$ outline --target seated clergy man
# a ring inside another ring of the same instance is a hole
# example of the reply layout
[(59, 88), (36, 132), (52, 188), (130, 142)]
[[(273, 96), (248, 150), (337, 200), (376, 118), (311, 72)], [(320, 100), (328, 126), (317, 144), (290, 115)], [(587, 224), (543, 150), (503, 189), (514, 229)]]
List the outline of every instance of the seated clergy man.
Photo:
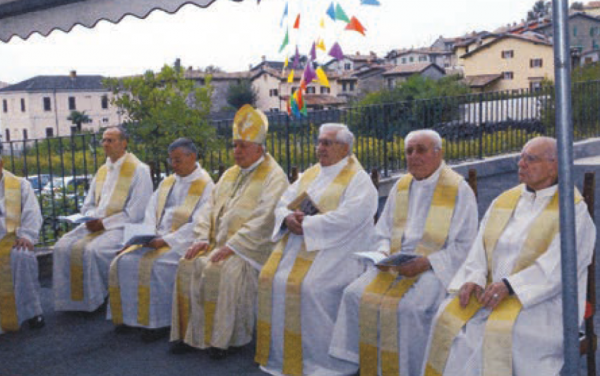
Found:
[(176, 342), (171, 348), (171, 353), (181, 353), (191, 348), (208, 349), (209, 356), (217, 359), (226, 356), (228, 348), (242, 346), (251, 342), (254, 329), (258, 274), (272, 250), (273, 246), (270, 237), (274, 221), (274, 208), (279, 198), (288, 185), (287, 177), (275, 160), (264, 151), (269, 121), (262, 112), (246, 104), (236, 114), (233, 126), (233, 155), (236, 165), (226, 171), (215, 187), (207, 204), (201, 211), (195, 230), (196, 240), (179, 264), (173, 307), (171, 339)]
[[(344, 124), (325, 124), (320, 127), (317, 150), (319, 163), (306, 171), (285, 193), (277, 206), (273, 239), (279, 242), (260, 275), (259, 284), (259, 303), (256, 361), (261, 364), (261, 370), (274, 375), (331, 375), (346, 374), (353, 368), (353, 364), (328, 356), (328, 349), (343, 289), (360, 275), (364, 268), (361, 263), (352, 253), (367, 248), (373, 227), (373, 218), (377, 208), (377, 192), (368, 175), (352, 153), (354, 137)], [(315, 214), (307, 210), (297, 210), (292, 202), (307, 193), (319, 212)]]
[(79, 226), (62, 237), (55, 245), (53, 257), (53, 285), (55, 309), (59, 311), (93, 311), (103, 304), (108, 294), (108, 272), (110, 263), (123, 244), (123, 229), (126, 224), (141, 222), (148, 199), (152, 193), (152, 184), (148, 166), (140, 162), (133, 154), (126, 152), (128, 138), (124, 128), (116, 127), (105, 130), (102, 140), (102, 146), (107, 157), (107, 161), (98, 171), (91, 184), (90, 190), (81, 209), (81, 214), (95, 219)]
[(437, 132), (430, 130), (418, 130), (408, 134), (405, 139), (405, 151), (409, 173), (400, 178), (391, 190), (384, 209), (376, 227), (375, 238), (369, 248), (386, 256), (393, 254), (415, 255), (420, 256), (405, 264), (388, 269), (372, 266), (358, 279), (345, 289), (330, 348), (331, 355), (352, 363), (355, 371), (360, 367), (360, 375), (417, 375), (422, 364), (431, 323), (439, 305), (446, 295), (446, 287), (466, 257), (476, 234), (478, 217), (475, 196), (463, 177), (452, 171), (443, 161), (442, 141)]
[[(518, 164), (520, 185), (503, 193), (493, 201), (483, 220), (477, 237), (467, 259), (450, 285), (450, 291), (456, 293), (442, 304), (431, 333), (429, 354), (423, 370), (425, 375), (467, 376), (496, 375), (528, 376), (535, 375), (559, 375), (563, 364), (562, 290), (561, 275), (560, 235), (557, 180), (557, 161), (556, 142), (553, 138), (539, 137), (531, 140), (524, 147)], [(583, 319), (586, 290), (587, 268), (591, 261), (596, 235), (596, 229), (580, 194), (575, 191), (575, 207), (577, 243), (579, 321)]]
[(210, 176), (197, 162), (197, 148), (190, 139), (180, 138), (169, 146), (169, 161), (175, 173), (164, 179), (152, 196), (146, 209), (144, 224), (154, 230), (157, 236), (147, 244), (135, 245), (123, 250), (111, 264), (109, 275), (110, 305), (110, 313), (118, 331), (124, 331), (125, 326), (147, 328), (142, 335), (142, 340), (151, 341), (167, 335), (171, 322), (172, 296), (178, 262), (192, 242), (194, 221), (209, 196), (214, 184)]
[(40, 286), (38, 278), (38, 266), (36, 257), (33, 252), (33, 245), (37, 241), (43, 220), (39, 206), (30, 183), (26, 180), (18, 177), (3, 169), (3, 162), (0, 155), (0, 325), (0, 333), (11, 331), (17, 331), (22, 323), (27, 320), (30, 328), (40, 328), (44, 326), (44, 322), (40, 300)]

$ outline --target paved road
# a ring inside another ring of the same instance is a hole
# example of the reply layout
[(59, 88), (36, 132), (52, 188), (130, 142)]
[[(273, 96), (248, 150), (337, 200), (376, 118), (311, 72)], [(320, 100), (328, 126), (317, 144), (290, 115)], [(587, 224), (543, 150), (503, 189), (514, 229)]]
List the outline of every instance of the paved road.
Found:
[[(176, 356), (167, 353), (168, 344), (166, 339), (148, 345), (141, 341), (138, 333), (119, 335), (114, 332), (112, 323), (106, 320), (104, 310), (91, 314), (55, 313), (52, 308), (50, 278), (46, 275), (42, 280), (43, 288), (42, 297), (47, 323), (46, 327), (38, 331), (32, 331), (25, 326), (20, 332), (0, 335), (0, 376), (11, 375), (27, 376), (32, 375), (54, 376), (79, 375), (157, 375), (258, 375), (262, 374), (253, 361), (254, 348), (251, 344), (223, 361), (212, 361), (206, 354), (199, 352)], [(479, 183), (479, 209), (481, 218), (492, 199), (501, 192), (517, 183), (516, 173), (481, 179)], [(600, 180), (600, 167), (596, 162), (587, 160), (575, 167), (575, 179), (580, 187), (584, 171), (595, 171)], [(596, 212), (600, 214), (600, 196), (596, 203)], [(596, 315), (597, 328), (600, 328), (600, 321)], [(582, 364), (582, 376), (585, 371)], [(600, 286), (600, 280), (596, 283)]]

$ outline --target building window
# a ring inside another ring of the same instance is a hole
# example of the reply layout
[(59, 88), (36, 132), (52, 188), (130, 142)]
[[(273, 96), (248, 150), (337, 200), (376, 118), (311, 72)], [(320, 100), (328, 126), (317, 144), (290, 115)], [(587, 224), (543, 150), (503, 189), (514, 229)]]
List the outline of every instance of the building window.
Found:
[(501, 58), (506, 59), (510, 59), (514, 57), (514, 50), (505, 50), (501, 52)]
[(577, 36), (577, 31), (578, 33), (577, 29), (577, 26), (574, 26), (573, 29), (573, 36)]
[(8, 104), (6, 99), (3, 99), (3, 112), (6, 113), (8, 112)]
[(298, 87), (295, 87), (295, 86), (291, 88), (291, 93), (292, 95), (297, 91)]
[(349, 85), (349, 91), (354, 91), (355, 87), (355, 83), (354, 82), (350, 82)]
[(51, 127), (47, 127), (45, 130), (46, 134), (46, 138), (53, 137), (54, 137), (54, 129)]
[(344, 66), (344, 70), (351, 70), (352, 68), (352, 67), (351, 63), (345, 63)]
[(10, 135), (10, 131), (9, 129), (5, 129), (5, 136), (6, 142), (10, 142), (11, 138)]
[(326, 87), (321, 87), (320, 89), (320, 93), (323, 94), (329, 94), (330, 92), (330, 88)]
[(69, 110), (76, 110), (76, 106), (75, 97), (69, 97), (68, 100), (68, 106)]
[(407, 60), (405, 57), (401, 59), (402, 63), (402, 64), (406, 64)]
[(27, 129), (22, 129), (23, 139), (24, 140), (28, 140), (28, 133)]
[(278, 108), (270, 108), (270, 112), (276, 113), (280, 111), (279, 110)]
[(101, 98), (101, 105), (102, 109), (108, 109), (108, 97), (107, 95), (103, 95)]
[(531, 59), (530, 62), (530, 68), (541, 68), (543, 65), (543, 59)]
[(277, 97), (278, 95), (278, 89), (270, 89), (269, 92), (269, 96), (272, 97)]
[(347, 91), (347, 84), (348, 83), (344, 82), (342, 84), (342, 91), (345, 92)]
[(109, 118), (103, 118), (102, 121), (104, 123), (108, 123), (109, 122)]
[(315, 94), (316, 92), (316, 88), (314, 86), (310, 86), (306, 88), (306, 93), (309, 94)]
[(414, 62), (414, 57), (411, 56), (409, 59), (409, 62), (412, 62), (410, 63)]
[(20, 99), (21, 108), (21, 112), (25, 112), (26, 110), (25, 99), (23, 98)]
[(514, 77), (514, 73), (512, 72), (503, 72), (503, 77), (501, 77), (505, 80), (513, 80)]
[(418, 61), (420, 62), (427, 61), (427, 56), (419, 56)]
[(50, 111), (52, 110), (51, 105), (51, 98), (49, 97), (44, 97), (43, 100), (43, 105), (44, 111)]
[(388, 77), (387, 82), (388, 89), (393, 89), (395, 85), (395, 80), (393, 78), (389, 78)]
[(530, 82), (530, 91), (532, 92), (536, 92), (540, 91), (542, 87), (542, 83), (539, 81), (535, 81), (537, 82)]

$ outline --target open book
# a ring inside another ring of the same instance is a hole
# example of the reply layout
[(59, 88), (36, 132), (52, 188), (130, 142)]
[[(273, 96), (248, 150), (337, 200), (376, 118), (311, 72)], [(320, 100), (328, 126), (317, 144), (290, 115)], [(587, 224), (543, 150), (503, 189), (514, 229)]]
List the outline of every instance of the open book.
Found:
[(57, 218), (59, 221), (71, 223), (75, 224), (79, 224), (84, 223), (97, 219), (97, 218), (82, 215), (78, 213), (68, 216), (58, 216)]
[(309, 216), (314, 215), (320, 213), (320, 211), (318, 207), (311, 198), (309, 194), (306, 191), (302, 193), (288, 205), (288, 209), (294, 211), (298, 210)]
[(370, 251), (366, 252), (357, 252), (353, 254), (358, 258), (372, 261), (375, 265), (380, 266), (399, 266), (405, 263), (413, 260), (422, 256), (412, 254), (398, 253), (388, 256), (380, 252), (376, 251)]
[(157, 236), (154, 227), (143, 224), (129, 224), (125, 226), (124, 231), (123, 237), (124, 247), (128, 247), (134, 245), (141, 245), (146, 244), (155, 239)]

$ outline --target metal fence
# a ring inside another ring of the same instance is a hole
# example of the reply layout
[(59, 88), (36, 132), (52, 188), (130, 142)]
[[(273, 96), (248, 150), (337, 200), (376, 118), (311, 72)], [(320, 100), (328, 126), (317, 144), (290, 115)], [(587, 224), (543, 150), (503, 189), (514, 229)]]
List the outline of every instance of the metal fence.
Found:
[[(291, 118), (284, 114), (269, 114), (269, 129), (267, 149), (288, 173), (295, 167), (302, 171), (317, 161), (315, 146), (320, 125), (329, 122), (339, 122), (347, 124), (355, 135), (354, 152), (366, 170), (376, 170), (383, 176), (389, 176), (392, 172), (405, 169), (404, 136), (413, 129), (431, 128), (437, 130), (444, 140), (445, 160), (450, 163), (518, 151), (530, 138), (540, 135), (554, 135), (554, 91), (551, 86), (534, 92), (524, 90), (410, 101), (378, 105), (309, 112), (307, 116), (299, 119)], [(44, 225), (40, 240), (44, 244), (51, 244), (63, 233), (69, 229), (67, 225), (56, 220), (57, 216), (71, 214), (80, 209), (94, 174), (105, 158), (100, 145), (101, 134), (75, 134), (65, 137), (20, 141), (3, 142), (4, 167), (31, 180), (44, 214)], [(600, 135), (600, 81), (574, 84), (573, 88), (574, 118), (574, 139), (578, 140)], [(219, 141), (202, 151), (202, 165), (216, 178), (220, 168), (232, 166), (231, 147), (231, 120), (213, 121)], [(152, 165), (155, 184), (169, 172), (166, 156), (149, 153), (142, 142), (130, 142), (130, 148), (138, 157)]]

